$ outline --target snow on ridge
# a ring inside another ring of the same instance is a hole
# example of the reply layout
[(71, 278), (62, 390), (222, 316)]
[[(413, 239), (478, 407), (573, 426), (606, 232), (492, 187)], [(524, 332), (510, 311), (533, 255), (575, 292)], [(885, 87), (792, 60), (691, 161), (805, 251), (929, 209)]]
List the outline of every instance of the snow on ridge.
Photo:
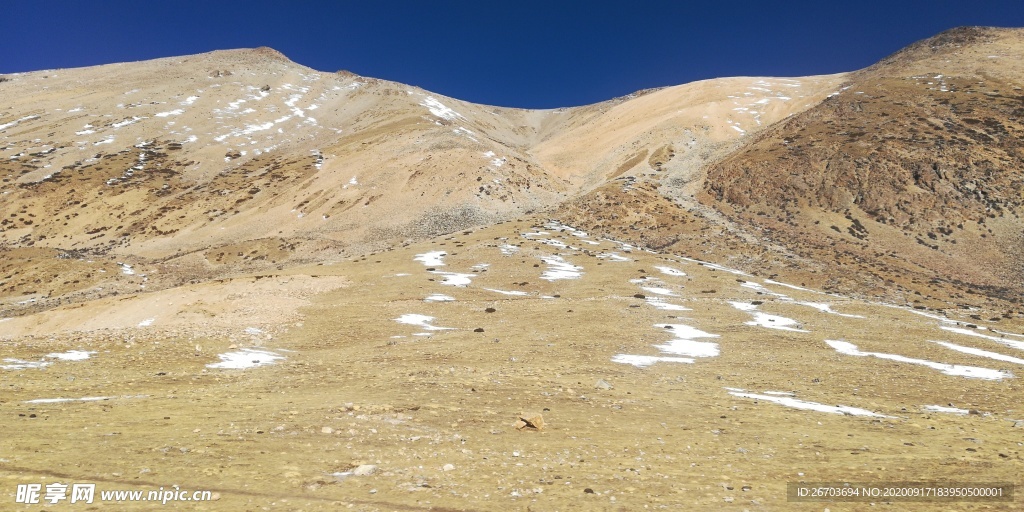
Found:
[(419, 105), (426, 107), (434, 115), (450, 121), (460, 118), (464, 118), (463, 116), (440, 102), (436, 99), (428, 95)]

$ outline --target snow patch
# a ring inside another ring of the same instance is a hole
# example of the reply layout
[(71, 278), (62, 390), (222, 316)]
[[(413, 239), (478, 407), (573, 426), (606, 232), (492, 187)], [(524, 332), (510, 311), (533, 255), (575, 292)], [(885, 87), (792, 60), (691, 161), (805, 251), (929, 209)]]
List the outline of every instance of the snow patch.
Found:
[(559, 256), (555, 255), (539, 258), (550, 267), (541, 274), (541, 279), (551, 281), (567, 279), (576, 279), (581, 277), (583, 268), (569, 263)]
[(691, 309), (683, 306), (670, 303), (663, 301), (665, 300), (660, 298), (654, 297), (649, 297), (645, 299), (647, 304), (655, 308), (660, 310), (673, 311), (687, 311)]
[(865, 409), (839, 405), (835, 406), (831, 406), (824, 404), (796, 399), (791, 397), (749, 393), (738, 390), (728, 390), (729, 394), (739, 397), (775, 403), (792, 408), (853, 416), (861, 416), (885, 418), (891, 418), (891, 416), (881, 415)]
[(645, 286), (640, 287), (645, 291), (659, 295), (668, 296), (677, 296), (679, 295), (666, 288)]
[(443, 279), (441, 283), (443, 285), (462, 287), (467, 287), (471, 282), (472, 277), (473, 278), (477, 276), (474, 274), (469, 274), (449, 272), (441, 272), (437, 271), (431, 273), (441, 276)]
[(927, 366), (947, 375), (988, 380), (1000, 380), (1013, 377), (1012, 373), (1005, 371), (985, 368), (942, 363), (890, 354), (874, 352), (865, 352), (858, 350), (857, 346), (848, 342), (832, 340), (825, 340), (826, 343), (840, 353), (853, 356), (866, 357), (873, 357), (907, 363)]
[(15, 126), (20, 123), (26, 121), (39, 118), (37, 114), (23, 117), (11, 122), (3, 124), (0, 124), (0, 130), (2, 130)]
[(656, 269), (667, 275), (674, 276), (678, 276), (682, 277), (687, 275), (685, 273), (677, 269), (671, 267), (663, 266), (655, 266)]
[(431, 325), (430, 324), (434, 319), (434, 317), (418, 314), (405, 314), (395, 319), (396, 322), (409, 325), (413, 325), (429, 331), (446, 330), (452, 330), (455, 328), (447, 327), (442, 327)]
[(444, 251), (431, 251), (429, 252), (415, 255), (414, 260), (422, 263), (426, 266), (444, 266), (443, 257), (448, 254)]
[(94, 351), (70, 350), (70, 351), (59, 353), (51, 353), (46, 355), (45, 357), (53, 359), (57, 359), (65, 361), (81, 361), (89, 359), (91, 355), (97, 353)]
[(459, 118), (463, 118), (463, 116), (450, 108), (444, 105), (435, 98), (428, 96), (419, 105), (426, 107), (434, 115), (450, 121)]
[(822, 312), (836, 315), (851, 318), (865, 318), (860, 315), (842, 313), (832, 310), (830, 305), (826, 303), (800, 302), (795, 302), (795, 304), (811, 307), (817, 309)]
[(982, 334), (976, 331), (977, 330), (942, 325), (940, 328), (947, 331), (967, 335), (978, 337), (990, 340), (1018, 350), (1024, 350), (1024, 342), (1011, 340), (1003, 338)]
[(26, 401), (23, 403), (57, 403), (77, 401), (81, 401), (85, 402), (92, 401), (102, 401), (117, 398), (110, 396), (102, 396), (98, 397), (67, 398), (57, 398), (35, 399)]
[(744, 323), (746, 325), (757, 326), (781, 330), (797, 332), (810, 332), (800, 328), (800, 324), (798, 321), (785, 317), (765, 313), (757, 310), (757, 305), (738, 302), (729, 302), (733, 307), (741, 311), (747, 312), (754, 316), (753, 320)]
[(696, 361), (691, 358), (675, 357), (653, 356), (638, 355), (622, 354), (618, 354), (612, 358), (612, 362), (632, 365), (640, 368), (648, 366), (658, 362), (694, 363)]
[(603, 259), (607, 259), (611, 261), (626, 262), (634, 261), (631, 258), (625, 257), (614, 252), (609, 253), (604, 253), (597, 255), (597, 258)]
[(1001, 361), (1024, 365), (1024, 359), (984, 350), (960, 345), (948, 342), (929, 340), (931, 343), (935, 343), (946, 348), (964, 353)]
[(277, 361), (285, 359), (282, 355), (267, 350), (251, 349), (245, 348), (238, 351), (218, 354), (222, 362), (205, 365), (209, 368), (222, 369), (245, 369), (263, 366), (273, 364)]
[(662, 328), (672, 333), (676, 337), (663, 344), (654, 346), (664, 353), (681, 356), (698, 357), (714, 357), (720, 355), (718, 343), (694, 341), (698, 338), (716, 338), (720, 335), (708, 333), (684, 324), (655, 324), (655, 327)]
[(495, 289), (485, 288), (485, 290), (490, 291), (501, 294), (513, 296), (528, 296), (529, 294), (523, 291), (508, 291)]
[(935, 405), (926, 405), (922, 407), (922, 409), (929, 412), (949, 413), (952, 414), (965, 415), (969, 414), (969, 410), (962, 409), (954, 407), (950, 407)]

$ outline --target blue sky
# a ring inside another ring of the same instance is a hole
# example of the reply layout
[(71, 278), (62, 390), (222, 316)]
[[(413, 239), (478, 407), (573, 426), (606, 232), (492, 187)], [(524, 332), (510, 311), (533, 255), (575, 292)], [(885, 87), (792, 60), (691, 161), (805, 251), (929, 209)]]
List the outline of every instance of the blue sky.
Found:
[(958, 25), (1024, 26), (1024, 2), (944, 1), (687, 2), (683, 1), (618, 2), (590, 1), (376, 1), (197, 1), (99, 0), (89, 1), (5, 0), (0, 18), (0, 73), (82, 66), (199, 53), (218, 49), (271, 46), (298, 63), (323, 71), (346, 69), (362, 75), (408, 83), (463, 100), (503, 106), (545, 108), (593, 103), (638, 90), (724, 76), (751, 75), (792, 76), (840, 72), (862, 68), (912, 42)]

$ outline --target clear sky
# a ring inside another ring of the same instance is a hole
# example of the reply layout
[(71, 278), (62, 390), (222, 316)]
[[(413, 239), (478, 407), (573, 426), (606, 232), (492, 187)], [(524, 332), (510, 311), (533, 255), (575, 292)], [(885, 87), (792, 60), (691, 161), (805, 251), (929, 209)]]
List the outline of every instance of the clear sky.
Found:
[(323, 71), (349, 70), (359, 74), (411, 84), (458, 99), (503, 106), (545, 108), (593, 103), (646, 88), (679, 84), (707, 78), (744, 75), (797, 76), (860, 69), (912, 42), (959, 25), (1024, 26), (1024, 1), (921, 1), (883, 0), (787, 2), (749, 1), (539, 1), (443, 0), (279, 1), (261, 0), (207, 1), (101, 0), (3, 0), (0, 12), (0, 73), (83, 66), (191, 54), (219, 49), (271, 46), (298, 63)]

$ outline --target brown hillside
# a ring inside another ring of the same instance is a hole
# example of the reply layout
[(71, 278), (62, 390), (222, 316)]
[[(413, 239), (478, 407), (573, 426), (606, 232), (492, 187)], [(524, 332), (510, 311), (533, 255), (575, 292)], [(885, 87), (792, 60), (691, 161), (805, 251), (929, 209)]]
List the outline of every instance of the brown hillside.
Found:
[(880, 284), (906, 273), (938, 287), (948, 284), (963, 291), (979, 292), (1016, 303), (1024, 290), (1021, 254), (1022, 174), (1024, 122), (1024, 94), (1022, 90), (1024, 31), (1003, 29), (960, 28), (912, 45), (877, 65), (850, 75), (850, 82), (820, 104), (759, 134), (754, 141), (710, 167), (704, 189), (707, 199), (745, 225), (764, 230), (771, 239), (817, 261), (842, 261), (841, 254), (849, 254), (850, 266), (832, 266), (832, 272), (859, 274), (847, 289), (873, 283)]

